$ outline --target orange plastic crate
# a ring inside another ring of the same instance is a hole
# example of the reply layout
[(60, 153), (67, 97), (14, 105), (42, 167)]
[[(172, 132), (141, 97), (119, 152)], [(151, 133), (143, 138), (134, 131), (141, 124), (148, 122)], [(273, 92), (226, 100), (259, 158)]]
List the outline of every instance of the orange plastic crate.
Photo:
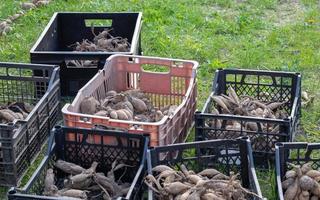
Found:
[[(196, 83), (196, 75), (198, 63), (194, 61), (181, 60), (165, 58), (138, 56), (122, 55), (114, 55), (107, 59), (104, 69), (98, 72), (78, 93), (72, 104), (66, 104), (62, 110), (65, 126), (89, 128), (99, 125), (125, 129), (132, 133), (150, 133), (150, 146), (161, 146), (176, 143), (184, 142), (187, 136), (190, 127), (192, 126), (194, 114), (196, 107), (196, 94), (197, 90)], [(145, 122), (118, 120), (112, 119), (108, 117), (103, 117), (85, 114), (80, 114), (80, 103), (85, 97), (92, 96), (98, 99), (104, 99), (107, 91), (114, 90), (118, 92), (130, 89), (140, 89), (148, 95), (154, 106), (161, 108), (167, 105), (177, 105), (178, 107), (171, 116), (165, 116), (160, 122)], [(151, 68), (162, 72), (147, 71), (145, 67), (150, 67), (152, 64)], [(100, 139), (96, 138), (92, 142), (99, 143)]]

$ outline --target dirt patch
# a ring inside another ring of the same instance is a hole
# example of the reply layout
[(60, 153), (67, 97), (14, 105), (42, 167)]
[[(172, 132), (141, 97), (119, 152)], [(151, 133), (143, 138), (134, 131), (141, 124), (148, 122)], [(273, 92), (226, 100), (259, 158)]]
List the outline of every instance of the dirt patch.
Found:
[[(270, 23), (274, 26), (280, 27), (301, 22), (303, 22), (303, 17), (306, 11), (306, 7), (298, 0), (283, 0), (278, 2), (278, 3), (274, 9), (266, 9), (263, 13), (261, 17), (263, 21)], [(221, 6), (216, 4), (208, 6), (204, 9), (206, 13), (215, 13), (223, 17), (227, 18), (232, 19), (240, 14), (240, 10), (238, 8), (239, 5), (245, 5), (248, 10), (254, 10), (255, 8), (248, 4), (245, 4), (243, 0), (241, 1), (237, 1), (237, 7), (227, 7)], [(212, 14), (206, 18), (207, 20), (211, 18)]]
[(270, 21), (274, 26), (279, 27), (285, 26), (291, 24), (295, 24), (303, 21), (303, 16), (306, 10), (305, 6), (297, 0), (292, 0), (294, 1), (280, 1), (276, 8), (272, 10), (266, 10), (263, 19), (267, 21)]
[(223, 17), (227, 17), (227, 18), (231, 19), (239, 15), (240, 14), (239, 10), (235, 9), (236, 8), (227, 7), (223, 7), (216, 4), (208, 6), (207, 6), (202, 9), (206, 12), (205, 13), (209, 14), (206, 18), (207, 21), (215, 15), (213, 14), (216, 14)]

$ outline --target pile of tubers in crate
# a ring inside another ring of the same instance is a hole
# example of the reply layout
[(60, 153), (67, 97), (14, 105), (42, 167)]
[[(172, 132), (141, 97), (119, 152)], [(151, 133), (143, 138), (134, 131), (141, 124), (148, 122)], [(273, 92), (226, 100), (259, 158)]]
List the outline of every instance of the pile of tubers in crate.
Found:
[[(231, 86), (228, 89), (228, 95), (223, 94), (219, 95), (211, 95), (212, 100), (215, 102), (216, 106), (211, 108), (211, 113), (216, 115), (223, 114), (239, 115), (244, 116), (263, 118), (278, 119), (284, 119), (288, 117), (287, 112), (282, 108), (288, 101), (278, 102), (263, 102), (250, 96), (245, 95), (240, 97), (236, 94), (235, 90)], [(253, 122), (247, 122), (241, 125), (238, 121), (228, 120), (226, 124), (223, 123), (223, 120), (215, 119), (208, 122), (207, 126), (219, 129), (231, 130), (240, 131), (240, 130), (247, 131), (260, 131), (272, 133), (279, 133), (279, 125), (274, 125), (270, 126), (270, 124), (259, 123)]]
[(54, 165), (54, 167), (69, 175), (61, 184), (55, 174), (55, 170), (51, 168), (47, 169), (46, 174), (44, 185), (44, 190), (43, 194), (47, 196), (62, 197), (67, 197), (79, 199), (90, 200), (95, 200), (100, 199), (107, 200), (116, 199), (114, 198), (125, 196), (129, 190), (131, 184), (122, 182), (121, 178), (123, 177), (127, 170), (125, 170), (121, 177), (117, 181), (115, 178), (114, 172), (122, 168), (127, 167), (133, 167), (125, 164), (117, 164), (117, 159), (112, 163), (111, 170), (107, 173), (106, 177), (104, 173), (96, 172), (98, 164), (97, 162), (93, 162), (90, 168), (86, 169), (80, 166), (73, 163), (68, 162), (61, 160), (57, 160)]
[(107, 92), (105, 98), (98, 100), (93, 97), (85, 97), (80, 104), (80, 111), (81, 113), (99, 116), (105, 117), (109, 117), (113, 119), (125, 120), (145, 122), (157, 122), (161, 120), (165, 115), (169, 116), (173, 114), (178, 107), (175, 105), (169, 105), (164, 107), (160, 109), (153, 106), (152, 103), (146, 94), (140, 90), (136, 89), (132, 89), (118, 93), (112, 90)]
[(30, 104), (25, 102), (15, 102), (5, 105), (0, 105), (0, 123), (4, 123), (6, 124), (14, 121), (15, 120), (21, 120), (25, 119), (32, 110), (33, 109), (33, 105)]
[[(83, 52), (129, 52), (130, 50), (130, 43), (129, 43), (127, 38), (118, 37), (114, 37), (111, 33), (112, 29), (106, 29), (98, 34), (98, 35), (95, 34), (93, 26), (92, 27), (92, 34), (94, 35), (93, 42), (87, 39), (85, 39), (81, 42), (77, 42), (69, 47), (72, 47), (74, 51)], [(88, 67), (93, 65), (97, 65), (97, 60), (70, 60), (65, 62), (67, 66), (84, 67)]]
[(312, 167), (312, 163), (308, 162), (301, 166), (292, 164), (290, 162), (289, 164), (292, 168), (293, 169), (287, 171), (285, 175), (284, 180), (282, 183), (282, 187), (285, 192), (284, 193), (284, 200), (316, 200), (320, 199), (320, 183), (319, 185), (320, 177), (320, 171), (318, 170), (314, 170)]
[(197, 200), (243, 200), (253, 197), (261, 198), (258, 195), (242, 187), (240, 182), (235, 174), (231, 173), (231, 175), (227, 176), (215, 169), (211, 168), (205, 169), (198, 173), (187, 169), (185, 165), (181, 164), (180, 167), (180, 171), (175, 170), (165, 165), (160, 165), (156, 166), (152, 169), (152, 173), (156, 176), (150, 174), (145, 177), (145, 184), (154, 192), (156, 199)]
[(112, 29), (106, 29), (98, 34), (99, 35), (96, 35), (93, 28), (92, 29), (92, 34), (94, 35), (93, 42), (87, 39), (85, 39), (81, 42), (76, 42), (76, 44), (71, 46), (74, 46), (74, 50), (76, 51), (87, 52), (93, 51), (112, 52), (124, 52), (129, 51), (130, 47), (130, 43), (128, 42), (127, 38), (117, 37), (112, 36), (110, 33)]

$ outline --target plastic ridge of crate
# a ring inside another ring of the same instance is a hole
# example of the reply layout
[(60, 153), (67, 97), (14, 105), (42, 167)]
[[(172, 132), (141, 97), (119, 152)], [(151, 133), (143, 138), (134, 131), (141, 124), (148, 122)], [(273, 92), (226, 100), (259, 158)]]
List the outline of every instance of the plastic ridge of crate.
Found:
[[(147, 156), (148, 174), (152, 174), (152, 168), (157, 165), (167, 165), (173, 167), (178, 167), (182, 164), (186, 165), (187, 169), (195, 171), (197, 173), (207, 168), (213, 168), (217, 169), (226, 175), (230, 175), (230, 172), (237, 169), (240, 174), (240, 178), (243, 187), (250, 189), (257, 194), (260, 198), (252, 198), (255, 199), (262, 199), (262, 195), (256, 174), (253, 159), (251, 145), (250, 141), (248, 137), (242, 137), (235, 139), (222, 139), (202, 141), (192, 142), (188, 143), (174, 144), (166, 146), (150, 148), (147, 152)], [(148, 188), (148, 200), (156, 199), (152, 190)], [(192, 151), (195, 155), (186, 155)]]
[(279, 200), (284, 200), (284, 193), (281, 184), (287, 170), (291, 169), (288, 164), (289, 163), (295, 164), (302, 165), (309, 162), (313, 163), (312, 168), (317, 170), (320, 166), (320, 159), (319, 155), (320, 151), (320, 143), (293, 142), (284, 142), (282, 143), (277, 143), (276, 146), (275, 156), (276, 168), (276, 175), (277, 193)]
[[(274, 144), (278, 142), (284, 142), (293, 141), (295, 135), (295, 131), (299, 123), (299, 119), (301, 110), (301, 77), (300, 73), (288, 72), (269, 71), (257, 70), (229, 69), (218, 69), (215, 74), (212, 92), (210, 95), (218, 95), (225, 92), (231, 84), (239, 96), (239, 88), (243, 94), (243, 92), (259, 93), (261, 91), (277, 92), (283, 92), (281, 99), (290, 95), (289, 108), (288, 118), (284, 119), (275, 119), (256, 117), (245, 116), (225, 114), (221, 114), (217, 115), (209, 113), (209, 110), (213, 101), (211, 97), (209, 96), (201, 112), (197, 112), (195, 115), (195, 127), (196, 140), (199, 141), (209, 139), (208, 133), (210, 132), (212, 139), (217, 139), (216, 137), (225, 132), (235, 133), (233, 137), (237, 137), (246, 135), (250, 137), (253, 148), (253, 154), (255, 159), (256, 165), (262, 166), (268, 166), (267, 158), (270, 163), (274, 163)], [(273, 134), (269, 132), (261, 130), (255, 131), (246, 131), (242, 130), (238, 131), (223, 129), (217, 129), (209, 127), (205, 127), (205, 121), (214, 119), (225, 120), (225, 121), (234, 120), (241, 124), (249, 122), (265, 123), (269, 125), (279, 125), (279, 133)], [(265, 145), (260, 145), (260, 147), (256, 149), (253, 147), (260, 144), (254, 142), (259, 140), (260, 138), (264, 138)], [(255, 78), (258, 82), (247, 82), (251, 78)], [(264, 78), (270, 82), (264, 83), (258, 83)], [(291, 85), (283, 85), (285, 81), (291, 82)], [(227, 76), (232, 76), (229, 81)], [(266, 145), (269, 143), (273, 145)]]
[[(84, 87), (80, 89), (72, 104), (66, 104), (62, 109), (65, 126), (90, 128), (96, 125), (102, 125), (110, 127), (122, 128), (127, 130), (131, 133), (140, 133), (141, 131), (150, 133), (150, 146), (160, 146), (175, 143), (184, 142), (187, 136), (188, 130), (193, 125), (193, 118), (196, 107), (196, 71), (198, 66), (197, 62), (193, 61), (155, 57), (120, 55), (114, 55), (108, 58), (104, 69), (98, 72)], [(171, 116), (166, 116), (157, 122), (143, 122), (112, 119), (108, 117), (103, 117), (85, 114), (81, 114), (79, 111), (81, 101), (86, 97), (93, 96), (98, 99), (104, 98), (105, 93), (110, 90), (121, 91), (131, 89), (139, 89), (149, 94), (154, 105), (159, 107), (171, 104), (175, 104), (179, 103), (177, 108)], [(150, 64), (168, 67), (169, 72), (151, 72), (145, 71), (140, 67), (145, 64)], [(181, 85), (183, 81), (184, 88), (179, 91), (172, 90), (174, 77), (181, 80)], [(166, 102), (160, 100), (160, 96), (168, 98)], [(155, 79), (150, 83), (149, 81), (151, 77)], [(159, 86), (160, 79), (164, 85)], [(129, 87), (130, 83), (134, 85)]]
[[(52, 200), (69, 199), (71, 198), (53, 197), (45, 196), (41, 195), (44, 188), (43, 184), (47, 168), (52, 165), (53, 161), (59, 159), (65, 160), (80, 165), (85, 168), (89, 168), (91, 164), (88, 160), (93, 161), (98, 161), (99, 163), (97, 170), (105, 169), (106, 166), (110, 167), (115, 158), (125, 160), (129, 158), (132, 159), (129, 154), (137, 154), (136, 162), (139, 163), (136, 169), (136, 173), (132, 178), (128, 176), (128, 172), (124, 179), (131, 179), (131, 185), (129, 191), (125, 197), (118, 197), (117, 200), (127, 200), (140, 199), (142, 193), (141, 188), (143, 181), (145, 169), (146, 155), (149, 140), (148, 135), (142, 135), (128, 134), (127, 132), (111, 130), (91, 129), (75, 128), (57, 126), (53, 129), (51, 137), (51, 142), (50, 139), (47, 145), (51, 147), (47, 154), (43, 159), (40, 164), (27, 183), (23, 188), (18, 188), (12, 187), (8, 192), (8, 200)], [(85, 149), (89, 146), (93, 153), (95, 148), (105, 148), (104, 150), (112, 152), (117, 155), (106, 157), (106, 155), (101, 155), (105, 158), (98, 158), (100, 155), (90, 155), (90, 159), (85, 157), (86, 152), (81, 152), (82, 155), (78, 155), (78, 158), (72, 157), (72, 155), (77, 148), (79, 153), (80, 149)], [(101, 136), (106, 135), (114, 139), (117, 143), (112, 145), (106, 144), (102, 141), (98, 144), (91, 143), (90, 139), (93, 135), (99, 135)], [(77, 141), (71, 141), (66, 137), (67, 133), (71, 133), (77, 136)], [(129, 176), (132, 176), (133, 171), (131, 170)], [(129, 152), (128, 157), (124, 152)], [(101, 161), (106, 161), (101, 165)], [(70, 150), (73, 146), (74, 150)], [(114, 151), (116, 149), (119, 151)], [(126, 160), (131, 162), (131, 160)]]
[[(24, 120), (15, 120), (14, 122), (6, 124), (0, 124), (0, 141), (1, 145), (0, 150), (0, 186), (10, 186), (19, 184), (27, 169), (34, 161), (48, 137), (51, 129), (55, 124), (58, 119), (58, 115), (60, 106), (60, 93), (59, 70), (57, 66), (39, 64), (10, 63), (0, 62), (0, 69), (2, 69), (0, 73), (0, 89), (2, 93), (0, 96), (0, 100), (5, 103), (15, 101), (31, 101), (36, 104), (33, 109)], [(31, 72), (38, 70), (42, 72), (42, 76), (33, 76)]]
[[(63, 97), (74, 97), (79, 89), (95, 75), (99, 69), (103, 68), (105, 61), (110, 55), (119, 54), (140, 55), (142, 54), (141, 45), (141, 38), (140, 36), (142, 24), (142, 12), (117, 12), (105, 13), (83, 12), (55, 12), (40, 36), (30, 51), (30, 58), (32, 63), (42, 63), (59, 65), (61, 71), (60, 75), (61, 83), (61, 92)], [(69, 46), (84, 39), (93, 39), (93, 35), (91, 31), (91, 27), (85, 22), (88, 20), (98, 20), (96, 26), (94, 23), (93, 25), (95, 32), (100, 32), (107, 28), (111, 29), (113, 32), (113, 36), (121, 36), (128, 39), (130, 46), (130, 50), (126, 52), (82, 52), (72, 51)], [(97, 66), (79, 68), (66, 66), (65, 60), (97, 60), (98, 62)], [(108, 21), (112, 22), (108, 25)], [(107, 24), (102, 21), (105, 20)]]

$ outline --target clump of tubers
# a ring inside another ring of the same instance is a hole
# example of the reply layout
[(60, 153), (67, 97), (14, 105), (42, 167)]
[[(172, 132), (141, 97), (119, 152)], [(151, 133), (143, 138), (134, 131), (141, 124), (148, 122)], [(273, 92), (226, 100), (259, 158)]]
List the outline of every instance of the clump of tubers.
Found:
[[(114, 199), (125, 196), (129, 190), (131, 184), (122, 182), (121, 178), (125, 175), (123, 173), (117, 181), (115, 178), (114, 172), (124, 168), (133, 167), (122, 163), (118, 163), (116, 159), (112, 164), (111, 169), (106, 175), (100, 172), (96, 172), (97, 166), (99, 165), (98, 162), (93, 162), (90, 168), (86, 169), (80, 166), (73, 163), (68, 162), (61, 160), (57, 160), (54, 165), (54, 168), (47, 168), (46, 175), (44, 183), (44, 190), (43, 194), (47, 196), (61, 197), (65, 197), (89, 200), (98, 199)], [(65, 178), (56, 177), (58, 170), (66, 174)], [(123, 171), (126, 173), (127, 169)]]
[(178, 199), (189, 200), (193, 199), (204, 200), (244, 200), (253, 197), (260, 199), (261, 197), (245, 188), (241, 186), (240, 180), (237, 179), (238, 175), (231, 173), (231, 175), (227, 176), (215, 169), (209, 168), (197, 173), (191, 170), (188, 170), (185, 165), (181, 164), (180, 167), (180, 171), (178, 171), (165, 165), (161, 165), (155, 166), (152, 170), (152, 174), (146, 175), (144, 182), (154, 192), (156, 199)]
[[(227, 95), (223, 94), (219, 95), (213, 95), (209, 96), (213, 99), (212, 107), (209, 108), (209, 112), (215, 115), (224, 114), (237, 115), (261, 118), (280, 119), (284, 119), (289, 116), (283, 106), (289, 101), (276, 102), (272, 101), (268, 102), (264, 102), (250, 96), (238, 96), (234, 89), (230, 86), (227, 91)], [(235, 138), (247, 133), (264, 132), (262, 133), (278, 134), (280, 130), (279, 129), (279, 124), (275, 123), (263, 123), (252, 121), (238, 121), (234, 120), (218, 119), (214, 118), (206, 121), (205, 126), (220, 130), (222, 130), (222, 133), (217, 135), (214, 130), (208, 134), (210, 139), (216, 139)], [(278, 140), (274, 137), (266, 142), (265, 136), (260, 136), (258, 135), (252, 139), (253, 149), (260, 149), (266, 146), (268, 146), (273, 149), (274, 148), (274, 144)]]
[(107, 92), (105, 98), (98, 100), (93, 97), (85, 97), (80, 104), (80, 112), (86, 114), (94, 115), (104, 117), (109, 117), (113, 119), (136, 121), (149, 122), (156, 122), (161, 120), (164, 116), (168, 116), (173, 115), (178, 106), (174, 105), (167, 105), (162, 108), (158, 108), (153, 106), (150, 100), (145, 93), (136, 89), (132, 89), (134, 90), (129, 90), (118, 93), (112, 90)]
[(290, 163), (288, 164), (290, 165), (292, 169), (287, 171), (284, 177), (283, 178), (282, 186), (284, 193), (284, 200), (293, 200), (297, 199), (300, 200), (319, 199), (320, 197), (320, 187), (319, 183), (320, 179), (320, 172), (319, 170), (315, 170), (311, 167), (312, 163), (308, 162), (301, 166), (299, 165), (294, 165)]
[(25, 102), (11, 102), (13, 103), (9, 103), (6, 105), (1, 105), (0, 108), (0, 123), (4, 123), (6, 124), (14, 121), (15, 120), (21, 120), (25, 119), (32, 110), (33, 109), (33, 105), (30, 104)]
[[(127, 38), (123, 38), (119, 36), (118, 37), (114, 37), (111, 33), (112, 29), (106, 29), (101, 32), (97, 35), (94, 30), (94, 28), (92, 25), (91, 31), (94, 37), (92, 42), (91, 40), (85, 39), (84, 38), (82, 42), (77, 42), (69, 46), (72, 47), (74, 51), (83, 52), (126, 52), (130, 51), (130, 43), (129, 43)], [(66, 65), (70, 67), (86, 67), (95, 66), (99, 63), (98, 62), (97, 60), (66, 60)]]
[[(263, 102), (250, 96), (243, 96), (239, 97), (233, 88), (229, 86), (228, 91), (228, 95), (223, 94), (221, 95), (212, 95), (210, 96), (215, 103), (215, 107), (211, 108), (211, 113), (218, 115), (219, 114), (224, 114), (239, 115), (246, 116), (263, 118), (282, 119), (289, 117), (287, 113), (284, 109), (283, 111), (283, 107), (288, 101), (278, 102)], [(242, 127), (250, 130), (255, 129), (252, 125), (248, 127)], [(212, 126), (217, 126), (217, 124), (213, 123)], [(234, 124), (227, 124), (232, 126)], [(220, 123), (221, 125), (221, 120)], [(265, 128), (267, 127), (262, 127)], [(252, 130), (255, 131), (257, 130)]]

